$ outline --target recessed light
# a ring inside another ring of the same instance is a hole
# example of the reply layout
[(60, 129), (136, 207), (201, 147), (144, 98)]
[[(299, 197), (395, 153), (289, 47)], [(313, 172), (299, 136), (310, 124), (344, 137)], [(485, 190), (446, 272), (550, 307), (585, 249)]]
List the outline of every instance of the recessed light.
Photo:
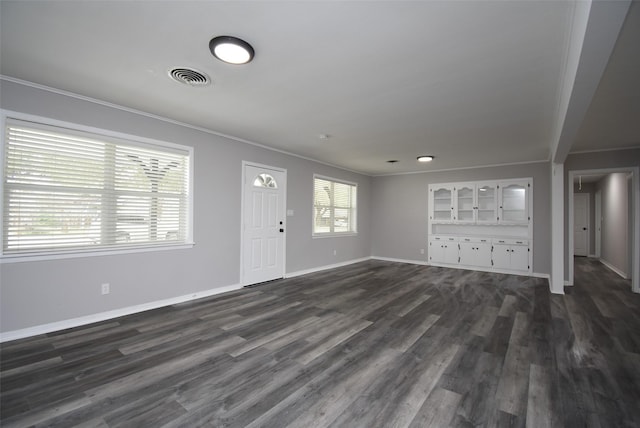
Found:
[(209, 43), (209, 47), (212, 54), (221, 61), (232, 64), (245, 64), (249, 62), (253, 59), (255, 53), (253, 48), (250, 44), (243, 40), (232, 36), (219, 36), (212, 39)]
[(426, 156), (421, 156), (417, 157), (417, 160), (420, 162), (431, 162), (434, 158), (434, 156), (428, 155), (424, 155)]

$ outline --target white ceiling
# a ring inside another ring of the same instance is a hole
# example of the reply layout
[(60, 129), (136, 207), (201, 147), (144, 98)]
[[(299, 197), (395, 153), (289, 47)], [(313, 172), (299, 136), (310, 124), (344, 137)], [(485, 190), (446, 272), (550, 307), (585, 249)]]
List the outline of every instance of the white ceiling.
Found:
[[(148, 1), (0, 1), (0, 74), (118, 104), (367, 174), (384, 174), (546, 160), (550, 158), (575, 4), (571, 1), (278, 2)], [(587, 150), (640, 145), (639, 106), (638, 4), (633, 4), (612, 58), (577, 137), (576, 149)], [(219, 63), (209, 52), (208, 41), (218, 35), (236, 35), (251, 43), (257, 52), (254, 61), (242, 67)], [(167, 70), (176, 66), (193, 67), (210, 75), (214, 85), (195, 89), (168, 79)], [(437, 159), (429, 165), (417, 164), (415, 157), (422, 154), (433, 154)], [(319, 134), (329, 134), (331, 138), (321, 141)]]
[(609, 62), (596, 93), (573, 145), (571, 150), (578, 151), (596, 150), (608, 147), (614, 148), (633, 147), (640, 147), (640, 2), (634, 1), (631, 5), (630, 9)]

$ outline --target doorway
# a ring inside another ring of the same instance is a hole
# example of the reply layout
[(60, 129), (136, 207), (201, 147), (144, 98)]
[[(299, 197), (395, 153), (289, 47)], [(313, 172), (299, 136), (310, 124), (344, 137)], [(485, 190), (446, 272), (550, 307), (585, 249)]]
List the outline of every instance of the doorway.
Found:
[(286, 203), (286, 170), (248, 162), (243, 162), (243, 171), (241, 229), (241, 285), (245, 286), (273, 280), (284, 277), (285, 267), (285, 226)]
[[(627, 190), (628, 216), (628, 244), (627, 248), (629, 262), (627, 268), (626, 276), (631, 278), (632, 291), (640, 294), (640, 191), (640, 185), (639, 178), (640, 168), (635, 167), (584, 170), (568, 171), (568, 190), (567, 194), (568, 208), (568, 232), (568, 243), (567, 247), (568, 257), (568, 280), (567, 285), (574, 285), (574, 258), (576, 254), (574, 248), (574, 235), (575, 225), (574, 212), (575, 208), (574, 199), (574, 182), (582, 177), (599, 175), (603, 177), (615, 173), (622, 173), (629, 177)], [(599, 195), (601, 211), (593, 217), (607, 218), (604, 212), (608, 202), (603, 195)], [(603, 247), (605, 239), (605, 231), (602, 229), (595, 251), (599, 251), (599, 245)], [(594, 228), (601, 226), (603, 221), (594, 222)], [(597, 229), (593, 239), (598, 239)]]
[(574, 226), (573, 230), (574, 236), (574, 256), (587, 256), (589, 253), (589, 221), (590, 199), (588, 193), (574, 193)]

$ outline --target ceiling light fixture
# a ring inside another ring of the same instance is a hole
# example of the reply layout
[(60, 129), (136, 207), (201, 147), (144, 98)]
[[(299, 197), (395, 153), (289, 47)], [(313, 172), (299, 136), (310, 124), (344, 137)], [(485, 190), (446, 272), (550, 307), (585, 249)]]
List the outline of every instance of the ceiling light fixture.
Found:
[(418, 156), (417, 158), (418, 162), (431, 162), (434, 158), (435, 157), (430, 155), (427, 155), (423, 156)]
[(245, 64), (249, 62), (253, 59), (255, 53), (253, 48), (250, 44), (243, 40), (232, 36), (219, 36), (210, 40), (209, 47), (212, 54), (221, 61), (231, 64)]

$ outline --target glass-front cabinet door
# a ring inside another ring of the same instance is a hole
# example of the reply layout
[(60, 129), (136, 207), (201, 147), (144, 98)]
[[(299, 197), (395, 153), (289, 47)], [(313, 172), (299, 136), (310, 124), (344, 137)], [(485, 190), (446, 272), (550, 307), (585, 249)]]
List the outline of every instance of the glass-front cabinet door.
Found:
[(475, 222), (475, 184), (462, 184), (456, 188), (456, 195), (457, 209), (455, 214), (454, 212), (454, 219), (458, 222), (471, 223)]
[(436, 186), (431, 189), (430, 199), (432, 210), (432, 220), (436, 222), (448, 222), (452, 221), (453, 215), (453, 186), (444, 186), (440, 187)]
[(519, 181), (511, 183), (505, 181), (500, 187), (500, 223), (528, 224), (529, 216), (528, 190), (529, 186), (528, 181)]
[(497, 183), (477, 183), (477, 193), (476, 214), (478, 223), (497, 223), (498, 219), (497, 210), (498, 205), (497, 188)]

